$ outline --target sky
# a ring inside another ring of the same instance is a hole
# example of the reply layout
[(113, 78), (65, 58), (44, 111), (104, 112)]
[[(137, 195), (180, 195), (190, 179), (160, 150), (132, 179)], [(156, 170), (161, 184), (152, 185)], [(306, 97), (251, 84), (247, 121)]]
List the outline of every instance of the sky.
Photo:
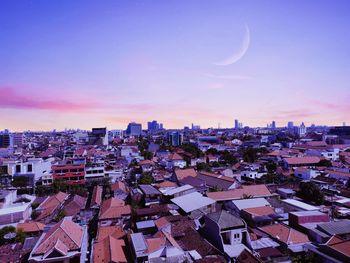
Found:
[[(157, 120), (164, 123), (165, 128), (181, 128), (195, 123), (205, 127), (233, 127), (235, 118), (245, 125), (264, 127), (274, 119), (278, 126), (286, 126), (287, 122), (327, 125), (340, 125), (344, 122), (350, 123), (350, 30), (349, 1), (296, 0), (254, 1), (250, 0), (188, 1), (175, 0), (165, 1), (91, 1), (1, 0), (0, 5), (0, 129), (8, 129), (12, 131), (104, 127), (111, 129), (124, 129), (130, 121), (141, 122), (145, 128), (147, 121)], [(225, 63), (231, 58), (240, 58), (232, 63)]]

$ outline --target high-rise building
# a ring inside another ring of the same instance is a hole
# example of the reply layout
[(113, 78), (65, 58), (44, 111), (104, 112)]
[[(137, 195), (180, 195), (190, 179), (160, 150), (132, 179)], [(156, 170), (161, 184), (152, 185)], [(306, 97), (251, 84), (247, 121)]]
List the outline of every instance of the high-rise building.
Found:
[(276, 129), (276, 122), (274, 121), (272, 121), (271, 127), (272, 129)]
[(289, 129), (293, 129), (294, 127), (294, 123), (291, 121), (289, 121), (287, 125), (288, 130)]
[(182, 144), (183, 139), (183, 135), (181, 133), (177, 132), (172, 132), (168, 134), (168, 140), (170, 145), (174, 146), (178, 146)]
[(234, 129), (235, 127), (235, 129), (239, 129), (239, 122), (236, 118), (235, 121)]
[(13, 133), (12, 135), (13, 141), (13, 145), (19, 147), (21, 147), (23, 143), (23, 133)]
[(298, 127), (297, 128), (297, 135), (300, 137), (302, 137), (306, 135), (307, 131), (307, 129), (304, 123), (304, 122)]
[(7, 148), (11, 146), (11, 137), (8, 130), (4, 130), (3, 132), (0, 132), (0, 148)]
[(91, 133), (90, 131), (88, 134), (88, 138), (89, 144), (94, 145), (108, 145), (108, 133), (107, 128), (93, 128)]
[(148, 122), (148, 131), (155, 131), (160, 129), (160, 124), (157, 124), (159, 123), (155, 120), (154, 120), (150, 122)]
[(129, 123), (126, 130), (126, 134), (130, 136), (140, 136), (142, 132), (142, 125), (138, 123), (132, 122), (130, 123)]
[(200, 125), (196, 125), (192, 123), (192, 130), (200, 130)]

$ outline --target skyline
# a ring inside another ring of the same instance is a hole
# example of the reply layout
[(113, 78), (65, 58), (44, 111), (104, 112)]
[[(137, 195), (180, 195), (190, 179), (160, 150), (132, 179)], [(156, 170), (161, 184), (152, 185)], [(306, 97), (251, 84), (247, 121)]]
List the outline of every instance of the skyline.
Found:
[(195, 123), (205, 127), (233, 127), (235, 118), (248, 125), (264, 127), (274, 119), (279, 127), (291, 121), (297, 124), (341, 125), (350, 122), (350, 94), (348, 85), (350, 77), (350, 19), (347, 14), (350, 3), (346, 1), (296, 1), (290, 2), (268, 1), (221, 1), (217, 3), (206, 1), (174, 2), (146, 1), (107, 1), (101, 4), (91, 1), (30, 2), (2, 1), (0, 5), (0, 47), (0, 131), (6, 128), (14, 131), (74, 128), (89, 129), (93, 127), (124, 128), (131, 121), (140, 122), (145, 127), (147, 122), (155, 119), (163, 123), (166, 128), (180, 128)]

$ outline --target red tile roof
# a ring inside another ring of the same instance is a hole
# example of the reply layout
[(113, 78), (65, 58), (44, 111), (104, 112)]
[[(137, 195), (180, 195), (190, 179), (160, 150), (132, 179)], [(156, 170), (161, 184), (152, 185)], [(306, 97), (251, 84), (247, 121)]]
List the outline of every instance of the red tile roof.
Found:
[(262, 197), (269, 196), (273, 195), (271, 193), (265, 185), (250, 185), (248, 186), (243, 186), (240, 188), (235, 189), (226, 191), (215, 192), (211, 192), (207, 193), (208, 197), (217, 201), (224, 201), (228, 200), (241, 199), (245, 197), (245, 196), (258, 197)]
[(292, 228), (282, 224), (272, 224), (274, 225), (265, 226), (260, 228), (261, 230), (271, 236), (271, 237), (276, 239), (288, 245), (296, 244), (300, 244), (310, 242), (308, 236)]
[(26, 233), (35, 232), (43, 231), (45, 226), (45, 225), (39, 222), (34, 222), (35, 221), (31, 222), (19, 223), (17, 225), (17, 229), (20, 230), (20, 229), (24, 232)]
[(321, 159), (319, 157), (311, 156), (305, 156), (303, 157), (295, 157), (285, 158), (284, 160), (290, 165), (306, 165), (315, 164), (319, 163)]
[(179, 181), (182, 180), (187, 177), (195, 177), (197, 176), (197, 172), (192, 168), (187, 168), (189, 169), (179, 169), (175, 170), (175, 174), (177, 178)]
[(125, 205), (124, 201), (121, 200), (113, 197), (102, 202), (101, 208), (100, 209), (99, 218), (100, 220), (109, 219), (119, 218), (125, 215), (130, 215), (131, 213), (131, 208), (129, 205)]
[(242, 210), (245, 211), (254, 216), (267, 216), (273, 214), (275, 214), (275, 212), (273, 208), (269, 206), (261, 206), (263, 207), (260, 207), (248, 208)]
[(65, 246), (69, 250), (78, 250), (80, 249), (84, 233), (83, 227), (75, 223), (69, 218), (65, 217), (48, 231), (38, 245), (33, 254), (37, 255), (44, 254), (48, 252), (56, 246), (57, 248), (61, 249)]

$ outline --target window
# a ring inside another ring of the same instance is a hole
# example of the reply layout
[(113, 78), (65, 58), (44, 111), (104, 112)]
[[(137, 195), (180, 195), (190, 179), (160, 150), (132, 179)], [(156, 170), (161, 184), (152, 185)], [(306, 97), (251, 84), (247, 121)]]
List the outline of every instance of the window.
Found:
[(230, 237), (230, 235), (231, 237), (230, 232), (225, 232), (221, 234), (222, 238), (224, 244), (230, 244), (231, 242)]
[(240, 236), (240, 234), (239, 233), (235, 233), (234, 235), (234, 239), (238, 239)]
[(16, 173), (21, 173), (21, 165), (19, 164), (17, 165), (16, 166)]
[(32, 172), (33, 170), (32, 164), (28, 164), (27, 168), (27, 172)]

